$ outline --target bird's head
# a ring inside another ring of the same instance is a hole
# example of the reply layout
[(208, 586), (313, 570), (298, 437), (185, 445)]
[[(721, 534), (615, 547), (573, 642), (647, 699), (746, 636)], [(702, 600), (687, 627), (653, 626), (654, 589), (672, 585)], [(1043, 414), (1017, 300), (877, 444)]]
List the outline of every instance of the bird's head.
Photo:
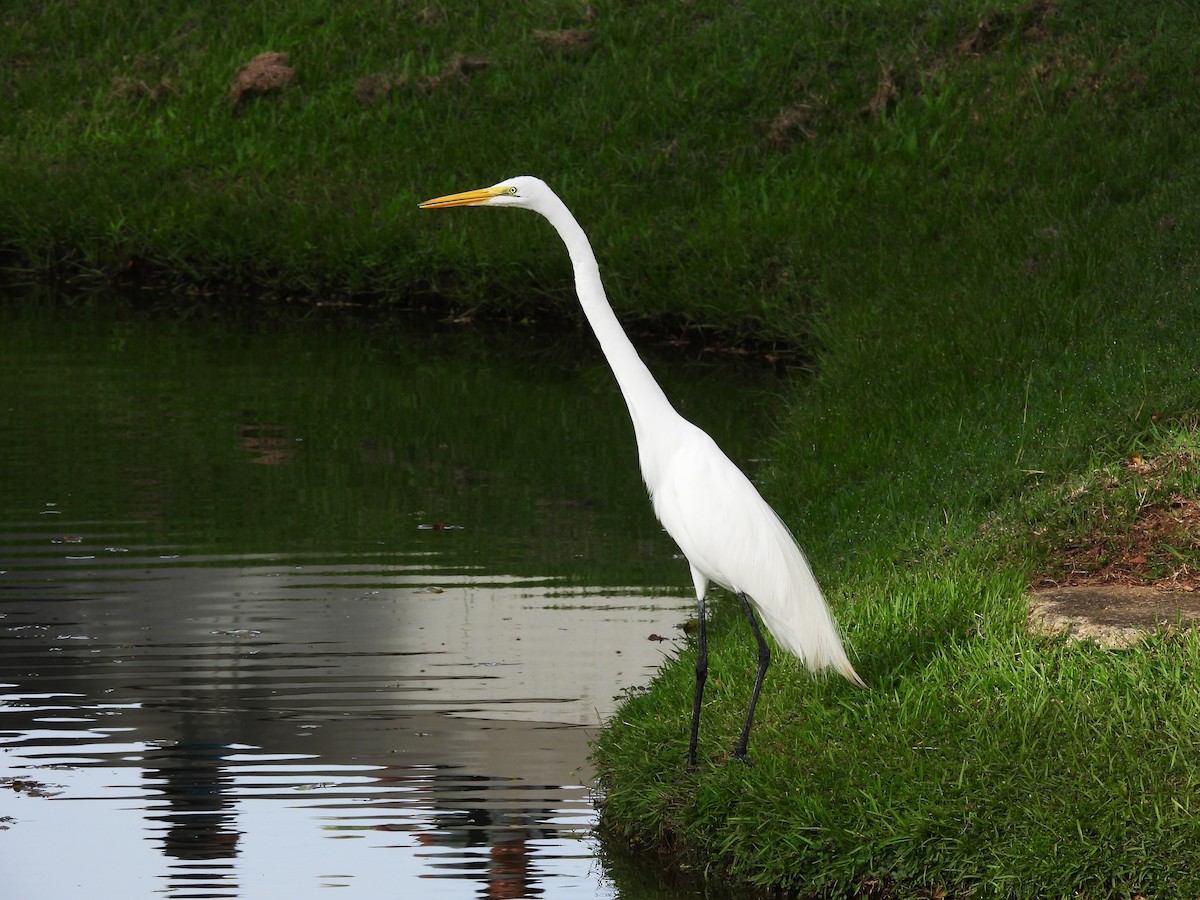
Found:
[(542, 200), (553, 195), (543, 181), (531, 176), (518, 176), (497, 183), (489, 187), (447, 195), (428, 200), (419, 204), (420, 209), (433, 209), (463, 206), (506, 206), (523, 207), (538, 210)]

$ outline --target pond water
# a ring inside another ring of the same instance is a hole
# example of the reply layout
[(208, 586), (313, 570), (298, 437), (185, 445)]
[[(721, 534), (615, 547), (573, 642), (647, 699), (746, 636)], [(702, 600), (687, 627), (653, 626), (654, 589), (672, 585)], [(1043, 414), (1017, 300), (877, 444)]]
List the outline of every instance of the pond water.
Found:
[[(667, 884), (650, 868), (615, 864), (597, 849), (587, 743), (625, 690), (646, 684), (664, 657), (676, 651), (692, 608), (686, 564), (653, 519), (638, 475), (631, 427), (612, 379), (589, 335), (358, 319), (336, 312), (228, 317), (183, 310), (131, 311), (121, 301), (33, 303), (11, 296), (0, 304), (0, 831), (3, 896), (33, 900), (73, 897), (298, 898), (346, 887), (355, 897), (695, 897), (700, 888)], [(752, 455), (779, 385), (772, 373), (728, 361), (720, 364), (649, 354), (649, 362), (683, 412), (708, 429), (742, 463)], [(688, 711), (680, 710), (681, 763)]]

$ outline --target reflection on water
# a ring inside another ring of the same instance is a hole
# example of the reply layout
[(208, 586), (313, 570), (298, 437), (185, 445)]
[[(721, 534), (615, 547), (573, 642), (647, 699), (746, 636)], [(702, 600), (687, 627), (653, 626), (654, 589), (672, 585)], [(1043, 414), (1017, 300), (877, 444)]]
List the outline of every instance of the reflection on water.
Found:
[[(0, 836), (4, 849), (4, 895), (34, 900), (69, 897), (304, 897), (335, 886), (369, 897), (666, 897), (664, 891), (622, 893), (596, 859), (585, 744), (622, 689), (647, 682), (690, 612), (685, 568), (649, 514), (633, 463), (631, 431), (607, 375), (570, 352), (552, 366), (541, 349), (537, 372), (511, 352), (434, 336), (364, 345), (317, 330), (256, 334), (226, 327), (88, 320), (77, 313), (61, 318), (16, 317), (0, 330), (0, 392), (7, 422), (0, 451)], [(713, 384), (689, 371), (682, 401), (721, 405)], [(742, 427), (746, 404), (731, 404)]]
[[(427, 896), (461, 896), (464, 879), (486, 898), (538, 896), (557, 880), (599, 888), (588, 840), (592, 814), (583, 767), (588, 729), (611, 711), (617, 688), (645, 681), (664, 652), (647, 635), (671, 631), (689, 607), (685, 600), (571, 589), (551, 579), (517, 579), (441, 570), (429, 557), (404, 566), (368, 560), (340, 564), (296, 558), (225, 560), (171, 553), (165, 560), (105, 539), (58, 546), (47, 536), (46, 545), (63, 556), (6, 557), (0, 639), (0, 744), (12, 791), (0, 808), (15, 819), (4, 838), (8, 858), (37, 859), (49, 842), (109, 844), (101, 861), (108, 896), (140, 896), (160, 882), (174, 896), (255, 896), (259, 884), (300, 893), (319, 885), (396, 885), (396, 879), (419, 878), (449, 885), (422, 889)], [(67, 867), (24, 871), (23, 897), (58, 897), (89, 880)], [(168, 863), (144, 858), (144, 842), (113, 822), (135, 816)]]

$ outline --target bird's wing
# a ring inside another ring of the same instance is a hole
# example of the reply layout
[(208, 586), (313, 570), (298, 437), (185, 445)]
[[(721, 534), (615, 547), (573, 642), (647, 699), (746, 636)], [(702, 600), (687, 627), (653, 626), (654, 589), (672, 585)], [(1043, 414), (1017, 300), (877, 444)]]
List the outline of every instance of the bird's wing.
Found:
[(716, 584), (749, 595), (775, 639), (814, 670), (832, 666), (854, 681), (860, 680), (849, 663), (821, 590), (792, 534), (745, 475), (725, 455), (706, 433), (695, 428), (679, 446), (665, 467), (653, 498), (655, 513), (691, 564)]

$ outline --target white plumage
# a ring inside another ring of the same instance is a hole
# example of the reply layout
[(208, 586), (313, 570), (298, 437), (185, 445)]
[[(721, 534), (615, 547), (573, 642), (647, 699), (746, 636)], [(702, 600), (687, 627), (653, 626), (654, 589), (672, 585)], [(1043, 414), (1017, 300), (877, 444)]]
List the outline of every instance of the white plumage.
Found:
[(709, 581), (737, 593), (754, 631), (759, 645), (759, 665), (749, 710), (734, 755), (744, 760), (757, 699), (770, 657), (749, 604), (754, 605), (778, 643), (815, 671), (832, 668), (857, 685), (864, 685), (847, 657), (833, 619), (806, 560), (790, 532), (745, 475), (723, 453), (710, 436), (677, 413), (635, 351), (608, 304), (597, 265), (587, 237), (563, 202), (539, 179), (522, 175), (483, 189), (444, 196), (422, 203), (422, 208), (486, 205), (523, 207), (543, 215), (559, 233), (572, 259), (580, 303), (626, 400), (635, 431), (641, 468), (657, 517), (690, 563), (697, 599), (699, 620), (696, 683), (687, 767), (694, 768), (702, 694), (707, 671), (704, 600)]
[(701, 597), (710, 581), (735, 593), (746, 593), (779, 644), (816, 672), (830, 666), (855, 683), (862, 684), (846, 655), (829, 610), (807, 562), (789, 530), (741, 470), (730, 461), (707, 434), (682, 418), (671, 428), (681, 434), (680, 446), (658, 484), (649, 484), (656, 514), (692, 566), (697, 595)]

